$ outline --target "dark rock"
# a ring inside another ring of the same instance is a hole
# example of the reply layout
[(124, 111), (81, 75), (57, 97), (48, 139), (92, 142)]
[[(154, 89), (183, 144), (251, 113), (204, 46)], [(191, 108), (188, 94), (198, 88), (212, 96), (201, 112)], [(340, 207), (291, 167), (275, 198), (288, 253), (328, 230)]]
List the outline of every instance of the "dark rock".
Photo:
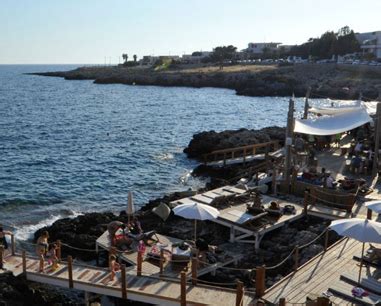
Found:
[(202, 159), (203, 155), (211, 152), (217, 150), (237, 147), (267, 142), (274, 140), (278, 140), (282, 143), (285, 137), (285, 129), (280, 127), (268, 127), (258, 130), (238, 129), (240, 130), (229, 130), (221, 132), (210, 131), (208, 132), (202, 132), (194, 135), (188, 146), (184, 150), (188, 157)]

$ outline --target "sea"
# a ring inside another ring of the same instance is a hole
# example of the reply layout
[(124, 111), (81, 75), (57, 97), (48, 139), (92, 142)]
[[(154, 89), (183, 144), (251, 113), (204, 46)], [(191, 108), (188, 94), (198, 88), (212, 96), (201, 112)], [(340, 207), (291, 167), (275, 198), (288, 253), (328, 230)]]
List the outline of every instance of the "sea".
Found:
[[(90, 80), (66, 80), (62, 78), (28, 75), (24, 73), (71, 70), (83, 65), (0, 65), (0, 224), (14, 230), (18, 239), (28, 240), (36, 230), (61, 218), (73, 217), (86, 212), (112, 211), (116, 213), (126, 208), (128, 190), (133, 192), (135, 205), (139, 207), (153, 199), (171, 192), (201, 187), (206, 183), (190, 175), (199, 162), (187, 158), (183, 151), (195, 133), (212, 130), (217, 131), (242, 128), (257, 129), (268, 126), (285, 126), (289, 97), (248, 97), (236, 95), (234, 90), (225, 89), (145, 86), (133, 86), (117, 84), (99, 85)], [(305, 101), (299, 97), (296, 101), (296, 114), (301, 114)]]

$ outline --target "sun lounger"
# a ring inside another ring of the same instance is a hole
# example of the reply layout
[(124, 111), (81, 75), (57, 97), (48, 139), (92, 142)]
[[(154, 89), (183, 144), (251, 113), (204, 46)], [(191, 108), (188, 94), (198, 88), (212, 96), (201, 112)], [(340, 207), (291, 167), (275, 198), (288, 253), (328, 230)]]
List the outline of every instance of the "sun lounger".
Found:
[(190, 198), (193, 200), (199, 202), (203, 204), (207, 204), (208, 205), (212, 203), (213, 201), (214, 200), (208, 197), (203, 196), (202, 194), (197, 194), (199, 195), (196, 195)]
[(337, 281), (335, 284), (329, 287), (329, 291), (333, 293), (335, 295), (340, 296), (348, 300), (355, 302), (356, 304), (363, 305), (381, 305), (381, 295), (377, 295), (369, 292), (369, 296), (359, 297), (353, 296), (352, 291), (352, 289), (355, 287), (351, 284), (349, 284), (343, 281)]
[[(363, 263), (364, 265), (368, 265), (372, 267), (379, 268), (381, 268), (381, 263), (377, 262), (371, 261), (365, 257), (363, 259)], [(359, 262), (361, 262), (361, 258), (357, 256), (353, 256), (353, 259)]]
[[(372, 292), (375, 294), (381, 295), (381, 282), (378, 281), (372, 277), (364, 275), (360, 280), (360, 287), (361, 287), (368, 291)], [(357, 286), (358, 282), (358, 273), (348, 272), (347, 273), (343, 273), (340, 278), (346, 282), (351, 284)]]

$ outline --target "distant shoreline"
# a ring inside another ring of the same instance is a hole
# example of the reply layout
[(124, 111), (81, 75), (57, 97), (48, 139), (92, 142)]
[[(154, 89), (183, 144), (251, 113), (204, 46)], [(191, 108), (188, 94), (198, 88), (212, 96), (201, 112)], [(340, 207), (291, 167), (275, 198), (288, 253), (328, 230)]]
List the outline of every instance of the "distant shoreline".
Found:
[(328, 64), (302, 64), (287, 66), (265, 65), (238, 65), (228, 66), (221, 70), (213, 66), (181, 66), (163, 71), (156, 71), (151, 68), (105, 66), (107, 67), (82, 67), (68, 71), (44, 72), (30, 73), (34, 75), (45, 76), (62, 77), (68, 80), (94, 80), (94, 83), (101, 84), (155, 85), (160, 86), (179, 86), (200, 88), (205, 87), (227, 88), (235, 90), (238, 95), (253, 96), (290, 96), (294, 94), (298, 97), (304, 97), (309, 87), (312, 89), (311, 98), (327, 98), (349, 100), (358, 99), (361, 93), (366, 100), (381, 98), (381, 69), (377, 67)]

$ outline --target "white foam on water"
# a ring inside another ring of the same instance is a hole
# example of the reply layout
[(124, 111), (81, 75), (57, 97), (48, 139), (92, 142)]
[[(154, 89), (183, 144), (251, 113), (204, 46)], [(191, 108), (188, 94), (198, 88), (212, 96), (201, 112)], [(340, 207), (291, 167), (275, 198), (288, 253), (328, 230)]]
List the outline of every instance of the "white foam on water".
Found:
[(25, 224), (17, 226), (14, 231), (15, 237), (17, 237), (17, 240), (25, 241), (31, 239), (36, 231), (41, 228), (52, 225), (54, 222), (62, 218), (74, 218), (82, 214), (71, 210), (69, 215), (63, 214), (54, 214), (47, 218), (42, 220), (39, 222), (35, 224)]
[(174, 154), (172, 153), (166, 152), (168, 153), (162, 153), (156, 156), (155, 159), (162, 160), (170, 160), (174, 159)]

